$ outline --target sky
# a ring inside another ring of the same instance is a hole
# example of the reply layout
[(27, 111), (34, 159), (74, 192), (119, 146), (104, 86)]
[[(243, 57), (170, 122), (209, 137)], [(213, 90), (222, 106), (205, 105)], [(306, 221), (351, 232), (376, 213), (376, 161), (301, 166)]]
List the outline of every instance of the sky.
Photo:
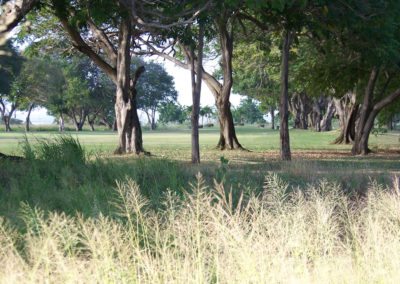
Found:
[[(177, 66), (173, 63), (166, 60), (157, 60), (157, 62), (162, 64), (165, 68), (168, 73), (174, 77), (175, 87), (178, 93), (178, 102), (182, 105), (192, 105), (191, 88), (191, 84), (190, 71)], [(48, 115), (46, 109), (42, 108), (39, 108), (32, 111), (31, 118), (31, 122), (35, 125), (45, 124), (49, 124), (53, 123), (54, 119), (53, 117)], [(201, 106), (214, 106), (214, 99), (212, 94), (205, 84), (203, 82), (202, 86), (201, 99)], [(236, 107), (239, 104), (241, 97), (240, 95), (232, 94), (231, 97), (231, 104)], [(25, 121), (26, 112), (17, 112), (16, 117), (21, 120)], [(212, 74), (213, 65), (206, 65), (206, 70)], [(139, 112), (140, 117), (142, 121), (147, 121), (143, 113)]]

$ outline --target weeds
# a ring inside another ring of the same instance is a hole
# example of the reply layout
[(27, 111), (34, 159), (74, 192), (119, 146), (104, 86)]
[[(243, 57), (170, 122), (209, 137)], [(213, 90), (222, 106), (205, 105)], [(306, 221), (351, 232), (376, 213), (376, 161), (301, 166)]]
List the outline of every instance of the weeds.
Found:
[[(139, 283), (278, 283), (286, 282), (307, 283), (395, 283), (399, 282), (400, 256), (400, 200), (393, 189), (377, 189), (373, 183), (364, 202), (355, 207), (337, 185), (323, 181), (300, 190), (288, 190), (287, 185), (277, 175), (269, 174), (266, 178), (265, 194), (259, 196), (251, 195), (243, 198), (233, 210), (229, 195), (221, 194), (221, 188), (207, 189), (202, 177), (198, 176), (196, 181), (182, 198), (170, 192), (166, 193), (164, 210), (159, 211), (152, 208), (141, 193), (138, 185), (130, 179), (118, 183), (114, 192), (116, 197), (110, 202), (116, 213), (112, 218), (101, 214), (94, 218), (70, 217), (62, 213), (45, 214), (40, 210), (23, 204), (20, 213), (25, 229), (21, 232), (16, 231), (3, 221), (0, 227), (0, 259), (4, 265), (0, 267), (0, 277), (4, 283), (49, 282), (73, 282), (96, 283), (100, 282)], [(269, 198), (275, 191), (277, 196)]]

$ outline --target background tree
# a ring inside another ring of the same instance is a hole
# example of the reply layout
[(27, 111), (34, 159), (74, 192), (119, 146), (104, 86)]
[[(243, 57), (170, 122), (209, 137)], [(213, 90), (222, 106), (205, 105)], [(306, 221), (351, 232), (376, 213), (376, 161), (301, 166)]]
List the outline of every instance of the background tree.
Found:
[(21, 70), (24, 59), (13, 45), (11, 41), (8, 41), (5, 46), (0, 46), (0, 113), (5, 126), (6, 132), (11, 131), (10, 123), (12, 116), (22, 102), (22, 94), (20, 90), (19, 86), (15, 81), (19, 74)]
[(177, 98), (177, 93), (175, 89), (173, 77), (168, 74), (162, 65), (152, 62), (147, 63), (141, 62), (135, 62), (134, 66), (143, 65), (147, 71), (142, 76), (137, 86), (138, 100), (138, 108), (142, 110), (146, 113), (150, 127), (153, 131), (156, 127), (156, 114), (161, 104), (169, 102), (176, 102)]
[(181, 124), (187, 119), (187, 115), (184, 109), (179, 103), (171, 102), (165, 102), (167, 103), (162, 103), (160, 108), (159, 111), (159, 121), (162, 123), (166, 124), (171, 122), (173, 123), (177, 123)]
[(259, 104), (255, 103), (254, 99), (249, 98), (245, 98), (240, 101), (240, 105), (236, 108), (234, 109), (233, 114), (234, 118), (237, 123), (242, 123), (242, 124), (246, 123), (250, 124), (266, 122), (265, 121), (263, 117), (263, 114), (260, 109)]

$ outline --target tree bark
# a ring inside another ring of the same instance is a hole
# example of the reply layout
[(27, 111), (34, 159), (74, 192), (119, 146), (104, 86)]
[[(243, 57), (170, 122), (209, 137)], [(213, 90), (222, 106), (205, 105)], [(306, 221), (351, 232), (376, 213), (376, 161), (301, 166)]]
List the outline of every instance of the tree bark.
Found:
[(10, 123), (11, 119), (10, 115), (3, 115), (3, 121), (5, 125), (5, 132), (11, 132), (12, 130), (10, 126)]
[(321, 131), (331, 131), (332, 129), (332, 119), (335, 114), (336, 111), (334, 102), (333, 102), (332, 98), (328, 97), (326, 101), (327, 104), (326, 105), (325, 113), (320, 123), (321, 126), (320, 127)]
[(142, 132), (137, 111), (136, 85), (140, 76), (145, 70), (144, 66), (139, 67), (136, 71), (132, 79), (130, 75), (130, 41), (132, 32), (129, 19), (127, 19), (122, 22), (120, 26), (119, 45), (117, 57), (117, 84), (115, 108), (119, 142), (118, 147), (115, 151), (116, 154), (133, 153), (137, 154), (146, 153), (143, 147)]
[(291, 160), (290, 139), (289, 135), (288, 120), (289, 113), (288, 112), (288, 88), (289, 66), (289, 55), (290, 47), (291, 35), (290, 31), (285, 30), (283, 37), (282, 55), (281, 76), (281, 85), (280, 108), (280, 154), (282, 160)]
[(217, 147), (222, 150), (226, 149), (230, 150), (237, 149), (243, 149), (237, 138), (231, 109), (230, 98), (231, 90), (233, 83), (233, 70), (232, 66), (233, 48), (233, 32), (228, 28), (227, 19), (220, 19), (222, 20), (215, 22), (219, 32), (219, 39), (221, 47), (223, 76), (223, 83), (217, 96), (215, 94), (216, 101), (216, 105), (219, 114), (220, 132), (220, 138)]
[(270, 107), (271, 121), (271, 129), (274, 130), (275, 128), (275, 107), (273, 106)]
[(199, 124), (200, 102), (201, 91), (202, 81), (202, 69), (203, 57), (204, 35), (204, 27), (202, 23), (199, 26), (198, 38), (197, 57), (197, 63), (195, 60), (195, 55), (194, 48), (191, 48), (190, 52), (191, 72), (192, 94), (192, 102), (193, 104), (191, 118), (192, 129), (191, 136), (191, 142), (192, 146), (191, 151), (191, 160), (194, 165), (200, 163), (200, 156), (199, 133)]
[(62, 113), (61, 112), (59, 119), (59, 130), (60, 132), (64, 132), (65, 128), (64, 118)]
[(365, 91), (364, 98), (360, 111), (360, 116), (358, 124), (356, 130), (355, 137), (352, 149), (352, 155), (367, 155), (370, 151), (368, 147), (368, 142), (369, 134), (372, 128), (375, 117), (372, 118), (372, 123), (370, 120), (371, 116), (373, 116), (372, 109), (372, 103), (376, 82), (378, 78), (379, 72), (378, 68), (374, 67), (371, 71), (370, 77)]
[(13, 115), (15, 110), (17, 109), (17, 105), (12, 104), (9, 112), (6, 116), (5, 111), (3, 115), (3, 120), (5, 124), (5, 131), (7, 132), (11, 132), (12, 130), (10, 125), (11, 123), (12, 115)]
[(339, 118), (340, 130), (340, 135), (335, 139), (334, 144), (349, 144), (354, 141), (355, 133), (355, 128), (358, 115), (358, 111), (359, 107), (356, 103), (356, 94), (353, 92), (348, 93), (339, 99), (334, 98), (333, 100), (335, 105), (336, 112)]
[(0, 14), (0, 46), (6, 41), (8, 33), (15, 27), (17, 26), (20, 21), (24, 18), (26, 14), (30, 12), (33, 8), (39, 1), (37, 0), (18, 0), (14, 1), (10, 1), (3, 4), (3, 0), (1, 3), (0, 8), (3, 11)]
[(294, 118), (294, 128), (299, 129), (308, 129), (308, 116), (311, 111), (311, 107), (310, 105), (311, 103), (309, 98), (304, 91), (300, 93), (297, 93), (293, 94), (293, 95), (289, 102), (289, 109), (292, 114), (293, 114)]
[(34, 104), (32, 103), (30, 103), (28, 109), (28, 111), (25, 122), (25, 128), (26, 132), (29, 132), (30, 130), (30, 116), (32, 111), (34, 107)]
[[(360, 117), (357, 126), (355, 138), (352, 150), (352, 155), (367, 155), (370, 151), (368, 147), (368, 142), (370, 133), (374, 125), (375, 119), (381, 110), (385, 107), (392, 103), (397, 99), (400, 98), (400, 89), (396, 90), (389, 95), (384, 97), (385, 87), (379, 97), (383, 99), (373, 103), (374, 90), (379, 73), (379, 68), (372, 68), (368, 84), (365, 91), (363, 103), (361, 107), (360, 113)], [(388, 78), (388, 82), (391, 80)]]
[(95, 118), (93, 118), (91, 119), (88, 114), (87, 119), (87, 121), (90, 127), (91, 131), (95, 132), (93, 131), (95, 131), (94, 125), (95, 121)]

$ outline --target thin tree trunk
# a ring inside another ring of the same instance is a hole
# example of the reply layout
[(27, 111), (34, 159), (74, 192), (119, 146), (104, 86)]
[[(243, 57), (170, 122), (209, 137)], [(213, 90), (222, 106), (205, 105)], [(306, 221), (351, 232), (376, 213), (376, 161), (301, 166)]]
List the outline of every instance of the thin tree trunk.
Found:
[(388, 120), (387, 123), (387, 130), (392, 131), (393, 131), (393, 115), (391, 115)]
[(289, 135), (288, 120), (289, 113), (288, 112), (288, 89), (289, 67), (289, 54), (290, 48), (291, 34), (288, 30), (284, 32), (282, 51), (281, 79), (281, 85), (280, 108), (280, 154), (282, 160), (291, 160), (290, 139)]
[(32, 111), (34, 107), (34, 104), (32, 103), (30, 103), (28, 108), (28, 112), (26, 118), (25, 124), (25, 128), (26, 132), (29, 132), (30, 130), (30, 116)]
[(62, 113), (61, 112), (59, 119), (59, 130), (60, 132), (64, 132), (65, 128), (64, 118)]
[(274, 130), (275, 128), (275, 107), (273, 106), (270, 107), (271, 121), (271, 129)]
[(191, 136), (192, 151), (191, 152), (191, 160), (194, 165), (200, 163), (200, 157), (199, 134), (199, 120), (200, 104), (200, 100), (202, 81), (202, 69), (203, 57), (204, 35), (204, 27), (200, 23), (198, 35), (198, 40), (197, 61), (195, 66), (195, 55), (194, 48), (191, 49), (190, 59), (191, 65), (191, 72), (192, 94), (192, 102), (193, 104), (191, 118), (192, 129)]

